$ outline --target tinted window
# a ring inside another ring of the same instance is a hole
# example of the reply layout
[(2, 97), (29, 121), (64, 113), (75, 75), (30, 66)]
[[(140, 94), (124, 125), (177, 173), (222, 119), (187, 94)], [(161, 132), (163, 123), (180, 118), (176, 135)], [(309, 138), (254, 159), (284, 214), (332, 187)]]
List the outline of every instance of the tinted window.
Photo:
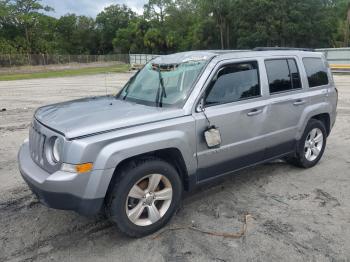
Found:
[(207, 91), (206, 102), (207, 105), (220, 104), (224, 103), (228, 103), (260, 96), (260, 90), (259, 77), (258, 66), (257, 62), (246, 62), (244, 63), (239, 63), (226, 66), (222, 68), (218, 71), (216, 79), (213, 80), (210, 86)]
[(328, 80), (327, 69), (322, 59), (318, 58), (304, 58), (303, 60), (306, 71), (308, 78), (309, 86), (312, 87), (320, 86), (328, 84)]
[(294, 59), (277, 59), (273, 60), (269, 60), (265, 61), (266, 67), (269, 83), (270, 93), (275, 93), (287, 91), (301, 88), (301, 84), (300, 75), (298, 71), (297, 65)]

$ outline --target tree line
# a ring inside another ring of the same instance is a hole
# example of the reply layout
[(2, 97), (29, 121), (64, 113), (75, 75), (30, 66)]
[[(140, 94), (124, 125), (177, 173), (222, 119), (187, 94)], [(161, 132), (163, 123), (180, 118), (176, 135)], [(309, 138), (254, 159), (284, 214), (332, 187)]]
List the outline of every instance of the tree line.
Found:
[(47, 15), (49, 11), (54, 11), (51, 7), (43, 5), (41, 0), (0, 0), (0, 53), (5, 54), (100, 54), (123, 53), (151, 53), (162, 54), (188, 50), (209, 49), (247, 49), (259, 46), (317, 47), (341, 47), (349, 45), (349, 29), (350, 15), (349, 0), (196, 0), (149, 0), (144, 6), (142, 14), (137, 14), (127, 6), (115, 4), (107, 7), (94, 18), (69, 13), (58, 18)]

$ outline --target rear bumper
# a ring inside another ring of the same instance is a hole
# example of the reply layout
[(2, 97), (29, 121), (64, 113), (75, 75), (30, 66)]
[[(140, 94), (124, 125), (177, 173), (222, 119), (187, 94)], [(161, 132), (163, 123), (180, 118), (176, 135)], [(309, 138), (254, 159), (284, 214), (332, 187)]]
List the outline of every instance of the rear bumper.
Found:
[(79, 191), (78, 185), (82, 188), (86, 187), (89, 177), (89, 173), (84, 177), (85, 174), (78, 177), (78, 175), (66, 173), (59, 171), (53, 174), (49, 174), (35, 163), (30, 156), (28, 143), (24, 143), (21, 147), (18, 156), (19, 168), (21, 175), (32, 191), (37, 196), (41, 203), (51, 208), (66, 210), (72, 210), (77, 212), (82, 215), (91, 216), (98, 214), (102, 209), (104, 198), (86, 198), (75, 195), (74, 187), (78, 193)]

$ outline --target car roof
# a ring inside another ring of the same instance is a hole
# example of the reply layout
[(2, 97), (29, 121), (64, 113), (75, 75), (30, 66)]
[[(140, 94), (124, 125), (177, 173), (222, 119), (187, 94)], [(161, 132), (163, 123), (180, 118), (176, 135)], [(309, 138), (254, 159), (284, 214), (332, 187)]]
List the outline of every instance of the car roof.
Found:
[(256, 50), (204, 50), (184, 52), (161, 56), (156, 58), (151, 62), (158, 64), (170, 64), (181, 63), (189, 61), (209, 60), (215, 57), (218, 60), (234, 59), (245, 58), (262, 57), (285, 56), (296, 56), (300, 55), (304, 57), (321, 57), (323, 54), (320, 52), (311, 51), (307, 49), (258, 49)]

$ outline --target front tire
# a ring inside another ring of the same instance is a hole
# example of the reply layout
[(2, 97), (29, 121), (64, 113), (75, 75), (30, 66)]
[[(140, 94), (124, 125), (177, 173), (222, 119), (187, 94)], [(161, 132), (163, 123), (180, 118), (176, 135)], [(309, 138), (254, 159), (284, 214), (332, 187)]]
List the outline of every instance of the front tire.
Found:
[(327, 134), (326, 129), (324, 125), (321, 121), (315, 119), (311, 119), (307, 125), (305, 129), (304, 134), (298, 142), (296, 152), (296, 156), (291, 158), (287, 158), (287, 162), (303, 168), (310, 168), (314, 166), (319, 162), (323, 155), (326, 145), (327, 138)]
[(112, 189), (107, 200), (106, 207), (107, 214), (110, 220), (115, 223), (122, 232), (132, 237), (142, 237), (153, 233), (163, 227), (171, 218), (178, 208), (181, 200), (183, 188), (179, 174), (173, 166), (162, 160), (154, 158), (149, 158), (131, 162), (122, 169), (118, 175), (118, 180)]

